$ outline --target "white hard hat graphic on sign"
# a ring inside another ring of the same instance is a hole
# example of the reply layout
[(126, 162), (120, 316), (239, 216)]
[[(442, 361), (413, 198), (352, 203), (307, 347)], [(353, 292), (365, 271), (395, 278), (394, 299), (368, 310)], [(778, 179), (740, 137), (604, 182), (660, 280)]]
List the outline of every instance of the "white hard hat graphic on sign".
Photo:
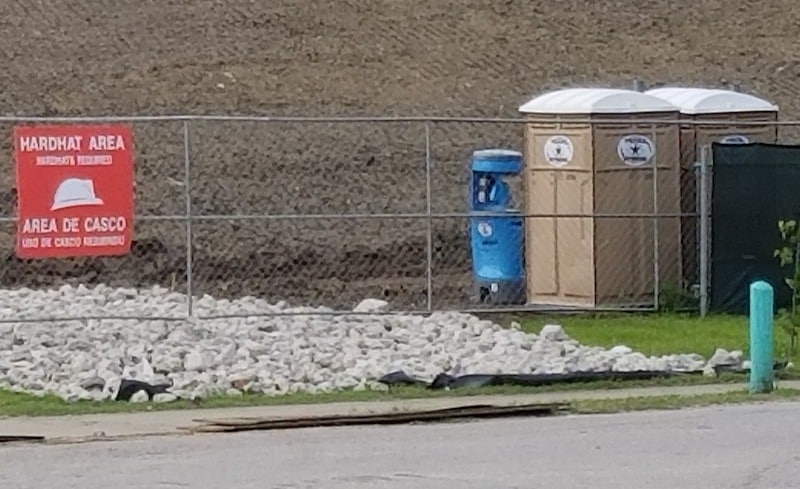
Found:
[(720, 139), (720, 142), (724, 144), (749, 144), (749, 139), (743, 135), (734, 134), (732, 135), (728, 135)]
[(624, 164), (631, 166), (640, 166), (649, 162), (655, 154), (655, 144), (647, 136), (635, 134), (625, 136), (620, 139), (617, 146), (618, 155)]
[(61, 182), (56, 190), (51, 210), (55, 210), (79, 206), (96, 205), (101, 205), (105, 202), (95, 195), (93, 181), (90, 179), (69, 178)]
[(544, 145), (544, 152), (547, 163), (556, 167), (562, 167), (568, 164), (573, 160), (574, 148), (572, 141), (568, 137), (557, 135), (549, 138)]

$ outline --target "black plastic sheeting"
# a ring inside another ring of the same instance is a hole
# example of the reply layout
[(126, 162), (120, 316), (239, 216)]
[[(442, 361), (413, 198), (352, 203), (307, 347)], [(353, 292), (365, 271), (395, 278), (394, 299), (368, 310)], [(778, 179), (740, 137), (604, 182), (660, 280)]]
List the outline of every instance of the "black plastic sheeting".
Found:
[[(377, 381), (390, 387), (397, 386), (414, 386), (432, 389), (456, 389), (465, 387), (476, 388), (491, 386), (509, 385), (535, 387), (539, 386), (598, 381), (643, 380), (672, 377), (680, 375), (701, 375), (703, 371), (689, 372), (645, 371), (623, 372), (580, 372), (565, 374), (474, 374), (459, 376), (453, 376), (446, 373), (440, 373), (430, 383), (422, 380), (413, 378), (402, 371), (396, 371), (383, 376)], [(170, 393), (169, 389), (172, 385), (164, 384), (154, 385), (134, 379), (122, 379), (115, 401), (129, 401), (136, 392), (144, 391), (152, 402), (154, 396), (159, 393)]]
[[(395, 371), (381, 377), (378, 382), (390, 387), (405, 386), (416, 386), (434, 390), (441, 389), (476, 388), (491, 386), (524, 386), (531, 387), (599, 381), (623, 381), (648, 380), (690, 375), (695, 376), (704, 374), (702, 370), (694, 371), (641, 371), (619, 372), (610, 371), (600, 372), (577, 372), (562, 374), (471, 374), (459, 376), (453, 376), (446, 373), (440, 373), (430, 382), (412, 377), (402, 371)], [(157, 393), (170, 393), (171, 384), (161, 384), (155, 385), (133, 379), (122, 379), (115, 401), (129, 401), (136, 392), (145, 391), (151, 401)], [(737, 365), (719, 365), (714, 368), (716, 376), (725, 373), (747, 374), (750, 370)], [(775, 371), (784, 370), (788, 364), (788, 360), (776, 360), (773, 365)]]
[(388, 386), (419, 386), (431, 389), (442, 389), (475, 388), (490, 386), (525, 386), (532, 387), (583, 382), (601, 381), (644, 380), (672, 377), (680, 375), (702, 374), (702, 372), (682, 372), (650, 371), (616, 372), (578, 372), (563, 374), (471, 374), (459, 376), (454, 376), (444, 373), (440, 373), (429, 383), (412, 377), (401, 371), (396, 371), (382, 377), (377, 381)]
[(749, 308), (749, 285), (756, 280), (763, 280), (774, 286), (776, 309), (791, 306), (791, 292), (784, 280), (790, 273), (787, 267), (782, 269), (773, 252), (781, 245), (778, 224), (779, 219), (800, 219), (800, 146), (794, 146), (758, 143), (741, 145), (740, 144), (712, 144), (713, 157), (711, 219), (710, 311), (745, 315)]
[(133, 379), (122, 379), (117, 393), (115, 399), (117, 401), (129, 401), (136, 392), (143, 391), (148, 395), (148, 399), (152, 401), (155, 395), (161, 393), (169, 393), (169, 388), (173, 386), (170, 384), (158, 384), (154, 385), (149, 383)]
[[(682, 376), (699, 376), (704, 374), (703, 370), (687, 371), (655, 371), (646, 370), (642, 371), (617, 372), (613, 371), (596, 372), (590, 371), (559, 374), (471, 374), (459, 376), (454, 376), (444, 373), (438, 374), (430, 383), (410, 376), (402, 371), (391, 372), (377, 381), (390, 387), (407, 386), (416, 386), (434, 390), (443, 389), (476, 388), (491, 386), (516, 386), (537, 387), (541, 386), (602, 381), (628, 381), (661, 379)], [(739, 365), (719, 365), (714, 367), (715, 375), (727, 374), (749, 374), (749, 368), (743, 368)], [(785, 360), (778, 360), (773, 363), (773, 370), (778, 371), (785, 369), (789, 362)]]

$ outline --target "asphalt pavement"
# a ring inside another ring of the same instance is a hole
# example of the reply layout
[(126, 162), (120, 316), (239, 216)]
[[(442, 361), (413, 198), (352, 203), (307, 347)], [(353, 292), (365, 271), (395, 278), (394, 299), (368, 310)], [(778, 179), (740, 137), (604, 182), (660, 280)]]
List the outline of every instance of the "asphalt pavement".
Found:
[(150, 488), (323, 489), (472, 489), (591, 488), (595, 489), (758, 488), (796, 488), (800, 479), (799, 424), (800, 402), (785, 402), (756, 405), (721, 406), (673, 411), (651, 411), (626, 414), (510, 419), (419, 425), (353, 427), (162, 437), (61, 445), (21, 445), (0, 447), (0, 488), (39, 489), (46, 487), (94, 489)]

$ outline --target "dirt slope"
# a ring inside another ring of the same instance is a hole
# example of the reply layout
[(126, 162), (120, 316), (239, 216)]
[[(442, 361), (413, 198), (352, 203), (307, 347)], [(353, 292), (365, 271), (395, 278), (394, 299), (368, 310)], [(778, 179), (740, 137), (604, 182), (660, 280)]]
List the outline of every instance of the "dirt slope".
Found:
[[(800, 3), (790, 0), (728, 2), (723, 0), (669, 1), (438, 0), (433, 2), (353, 0), (325, 1), (98, 0), (0, 1), (0, 51), (6, 61), (0, 75), (0, 112), (11, 115), (271, 114), (276, 115), (424, 115), (515, 116), (516, 106), (543, 89), (577, 85), (629, 86), (634, 75), (650, 83), (718, 84), (725, 79), (779, 103), (786, 117), (796, 117), (800, 108)], [(424, 130), (419, 124), (259, 124), (203, 122), (191, 125), (192, 199), (194, 214), (424, 212), (425, 208)], [(195, 291), (220, 295), (258, 294), (270, 298), (347, 307), (365, 295), (390, 297), (400, 305), (424, 306), (426, 241), (424, 220), (201, 221), (195, 224)], [(123, 259), (25, 263), (14, 260), (11, 225), (6, 222), (2, 247), (8, 259), (0, 274), (1, 284), (46, 285), (65, 280), (137, 285), (168, 283), (185, 275), (185, 224), (176, 222), (140, 222), (136, 254)], [(183, 149), (179, 123), (136, 124), (138, 202), (140, 214), (178, 214), (184, 212)], [(450, 123), (432, 127), (434, 212), (463, 212), (468, 152), (483, 145), (520, 147), (520, 127)], [(469, 281), (469, 262), (464, 220), (450, 219), (433, 223), (436, 306), (463, 302)], [(1, 195), (9, 196), (13, 178), (8, 136), (3, 147), (8, 160)]]

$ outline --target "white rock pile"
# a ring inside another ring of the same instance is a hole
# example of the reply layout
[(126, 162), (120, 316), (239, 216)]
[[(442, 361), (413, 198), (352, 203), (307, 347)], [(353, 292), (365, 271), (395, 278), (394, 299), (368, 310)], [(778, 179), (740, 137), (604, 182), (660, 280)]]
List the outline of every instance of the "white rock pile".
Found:
[[(412, 376), (428, 380), (442, 372), (457, 375), (472, 373), (565, 373), (579, 371), (634, 371), (638, 370), (693, 371), (707, 369), (709, 364), (698, 354), (679, 354), (651, 358), (622, 345), (609, 349), (584, 346), (569, 338), (559, 325), (546, 325), (537, 336), (461, 313), (436, 313), (427, 317), (393, 314), (374, 314), (387, 307), (384, 301), (367, 299), (354, 309), (361, 314), (320, 316), (321, 308), (292, 308), (284, 304), (272, 304), (250, 297), (230, 301), (204, 296), (194, 301), (196, 315), (223, 317), (193, 321), (143, 320), (120, 319), (48, 322), (0, 323), (0, 388), (37, 394), (53, 393), (67, 400), (113, 400), (122, 378), (172, 384), (171, 393), (156, 396), (156, 401), (209, 396), (213, 394), (241, 395), (245, 391), (279, 396), (286, 393), (381, 388), (375, 380), (392, 371), (402, 370)], [(0, 318), (13, 320), (66, 316), (128, 316), (179, 317), (186, 312), (186, 296), (160, 288), (142, 290), (64, 286), (56, 290), (26, 290), (0, 291)], [(718, 364), (742, 355), (718, 351)], [(257, 316), (266, 313), (293, 313), (279, 316)], [(133, 400), (147, 400), (141, 392)]]

